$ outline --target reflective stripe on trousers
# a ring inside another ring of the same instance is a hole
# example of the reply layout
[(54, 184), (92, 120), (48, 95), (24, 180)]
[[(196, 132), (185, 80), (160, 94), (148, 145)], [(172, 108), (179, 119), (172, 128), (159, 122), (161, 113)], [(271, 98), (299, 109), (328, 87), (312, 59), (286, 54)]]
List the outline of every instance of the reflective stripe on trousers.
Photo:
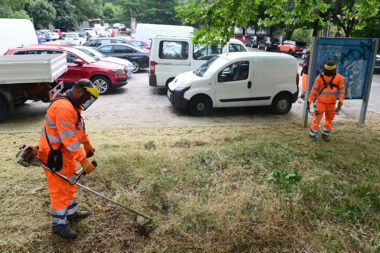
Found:
[(52, 228), (53, 232), (57, 232), (63, 230), (66, 226), (68, 223), (67, 216), (75, 214), (77, 211), (77, 204), (75, 200), (75, 199), (69, 201), (69, 205), (67, 208), (61, 209), (51, 209), (52, 211)]

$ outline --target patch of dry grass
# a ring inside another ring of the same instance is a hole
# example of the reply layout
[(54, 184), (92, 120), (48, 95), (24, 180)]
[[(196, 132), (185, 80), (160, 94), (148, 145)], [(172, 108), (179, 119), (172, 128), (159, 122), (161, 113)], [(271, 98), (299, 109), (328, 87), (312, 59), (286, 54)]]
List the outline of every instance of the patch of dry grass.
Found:
[[(319, 140), (316, 144), (308, 141), (308, 131), (297, 124), (249, 126), (127, 129), (90, 132), (90, 139), (96, 150), (95, 158), (99, 165), (94, 173), (82, 179), (81, 183), (153, 218), (158, 227), (148, 238), (140, 235), (134, 223), (134, 216), (84, 190), (77, 190), (79, 207), (90, 211), (92, 215), (84, 221), (71, 225), (80, 238), (69, 243), (50, 233), (50, 220), (49, 197), (44, 174), (40, 168), (24, 168), (15, 164), (15, 154), (22, 143), (37, 144), (39, 133), (17, 133), (1, 134), (0, 175), (0, 249), (6, 252), (269, 252), (290, 252), (294, 251), (313, 252), (333, 251), (360, 252), (377, 252), (380, 248), (380, 168), (380, 127), (377, 121), (363, 125), (347, 121), (335, 123), (330, 144)], [(296, 181), (294, 175), (299, 175)]]

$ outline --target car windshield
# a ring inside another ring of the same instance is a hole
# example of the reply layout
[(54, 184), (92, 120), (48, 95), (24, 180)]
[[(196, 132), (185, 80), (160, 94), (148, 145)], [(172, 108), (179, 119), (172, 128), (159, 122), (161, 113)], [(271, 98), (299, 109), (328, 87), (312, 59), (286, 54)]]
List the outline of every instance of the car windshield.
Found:
[(90, 56), (95, 58), (99, 60), (100, 59), (106, 57), (103, 54), (91, 48), (76, 48), (83, 52), (89, 55)]
[(195, 75), (202, 77), (208, 77), (210, 76), (222, 66), (229, 61), (225, 58), (220, 56), (215, 56), (213, 57), (203, 64), (195, 71), (194, 72)]
[(75, 48), (71, 48), (68, 50), (64, 49), (68, 52), (71, 52), (77, 55), (77, 56), (90, 63), (96, 63), (97, 61), (97, 59), (93, 57), (92, 57), (85, 53)]

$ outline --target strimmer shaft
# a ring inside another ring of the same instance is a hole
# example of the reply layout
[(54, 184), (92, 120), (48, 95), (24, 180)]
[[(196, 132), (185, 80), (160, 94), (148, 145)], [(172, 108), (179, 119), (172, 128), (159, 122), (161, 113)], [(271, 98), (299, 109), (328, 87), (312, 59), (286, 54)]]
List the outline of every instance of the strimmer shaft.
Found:
[[(145, 218), (149, 220), (149, 222), (153, 220), (149, 217), (135, 211), (107, 197), (91, 189), (81, 184), (76, 182), (75, 184), (80, 187), (99, 196), (100, 197), (109, 201), (116, 205), (125, 209), (137, 215)], [(70, 179), (67, 177), (57, 172), (53, 171), (48, 167), (41, 163), (41, 166), (45, 169), (57, 175), (66, 181), (70, 183)]]

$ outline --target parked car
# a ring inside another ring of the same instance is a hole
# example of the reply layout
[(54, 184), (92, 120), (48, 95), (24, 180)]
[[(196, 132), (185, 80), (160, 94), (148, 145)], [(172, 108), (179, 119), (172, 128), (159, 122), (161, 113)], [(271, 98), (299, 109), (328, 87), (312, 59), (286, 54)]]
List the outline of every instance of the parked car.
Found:
[(87, 38), (85, 38), (82, 34), (76, 33), (63, 33), (63, 39), (61, 43), (64, 45), (68, 45), (77, 46), (84, 45), (86, 42)]
[(277, 51), (277, 48), (280, 41), (276, 38), (266, 37), (259, 41), (258, 48), (259, 50), (262, 49), (265, 51)]
[(298, 55), (302, 55), (302, 53), (306, 46), (307, 45), (306, 42), (294, 41), (289, 40), (285, 40), (283, 43), (278, 45), (278, 51), (280, 52), (284, 52), (289, 53), (289, 54), (294, 56)]
[(137, 47), (144, 49), (150, 50), (150, 45), (147, 41), (143, 40), (129, 40), (129, 43)]
[(245, 44), (247, 47), (256, 48), (258, 47), (259, 40), (263, 38), (264, 37), (252, 36), (248, 36), (247, 38), (246, 36)]
[(127, 80), (126, 69), (122, 65), (99, 60), (89, 56), (76, 48), (66, 46), (60, 47), (58, 46), (39, 45), (35, 46), (11, 48), (7, 51), (6, 55), (22, 55), (45, 54), (61, 54), (66, 53), (68, 71), (62, 75), (57, 80), (58, 82), (63, 81), (65, 85), (65, 89), (71, 88), (74, 82), (76, 82), (83, 78), (90, 79), (99, 90), (99, 94), (107, 94), (111, 89), (123, 86), (127, 84)]
[(134, 65), (129, 61), (128, 60), (115, 57), (108, 57), (104, 55), (100, 52), (94, 49), (94, 48), (82, 46), (78, 46), (74, 48), (76, 48), (89, 55), (90, 56), (95, 58), (96, 59), (109, 62), (116, 63), (120, 64), (126, 67), (127, 71), (128, 78), (130, 78), (132, 76), (134, 68)]
[(44, 30), (44, 32), (49, 33), (51, 41), (52, 40), (58, 40), (59, 38), (58, 32), (57, 34), (56, 32), (49, 30)]
[(134, 68), (133, 72), (135, 73), (139, 71), (144, 68), (147, 68), (149, 65), (149, 59), (150, 55), (143, 51), (143, 50), (132, 45), (122, 44), (109, 44), (98, 47), (96, 50), (107, 56), (110, 56), (129, 60), (132, 64), (133, 64)]
[(50, 34), (48, 32), (41, 30), (39, 30), (35, 31), (41, 33), (44, 37), (44, 41), (50, 41), (51, 39)]
[(98, 48), (97, 47), (108, 44), (115, 43), (120, 44), (124, 44), (131, 45), (128, 40), (123, 39), (119, 38), (94, 38), (96, 39), (91, 39), (83, 45), (85, 46), (92, 47)]
[(98, 37), (95, 31), (91, 28), (86, 28), (82, 29), (87, 33), (89, 39), (93, 38), (97, 38)]
[(298, 84), (297, 61), (294, 57), (277, 53), (268, 54), (262, 53), (245, 52), (245, 53), (222, 54), (211, 59), (202, 65), (199, 69), (179, 74), (173, 81), (169, 83), (167, 95), (172, 105), (178, 109), (186, 110), (195, 115), (207, 115), (213, 107), (270, 106), (275, 113), (280, 114), (284, 114), (290, 111), (293, 103), (297, 101), (298, 95)]
[(233, 38), (239, 40), (244, 43), (246, 38), (245, 35), (235, 34)]
[(376, 57), (375, 65), (374, 69), (374, 72), (380, 73), (380, 54), (377, 54)]
[(50, 29), (48, 30), (56, 33), (57, 33), (59, 37), (59, 39), (62, 39), (62, 33), (60, 29)]
[(106, 27), (99, 26), (98, 26), (94, 27), (94, 29), (95, 31), (99, 37), (107, 37), (108, 35), (107, 36), (107, 32), (105, 28)]

